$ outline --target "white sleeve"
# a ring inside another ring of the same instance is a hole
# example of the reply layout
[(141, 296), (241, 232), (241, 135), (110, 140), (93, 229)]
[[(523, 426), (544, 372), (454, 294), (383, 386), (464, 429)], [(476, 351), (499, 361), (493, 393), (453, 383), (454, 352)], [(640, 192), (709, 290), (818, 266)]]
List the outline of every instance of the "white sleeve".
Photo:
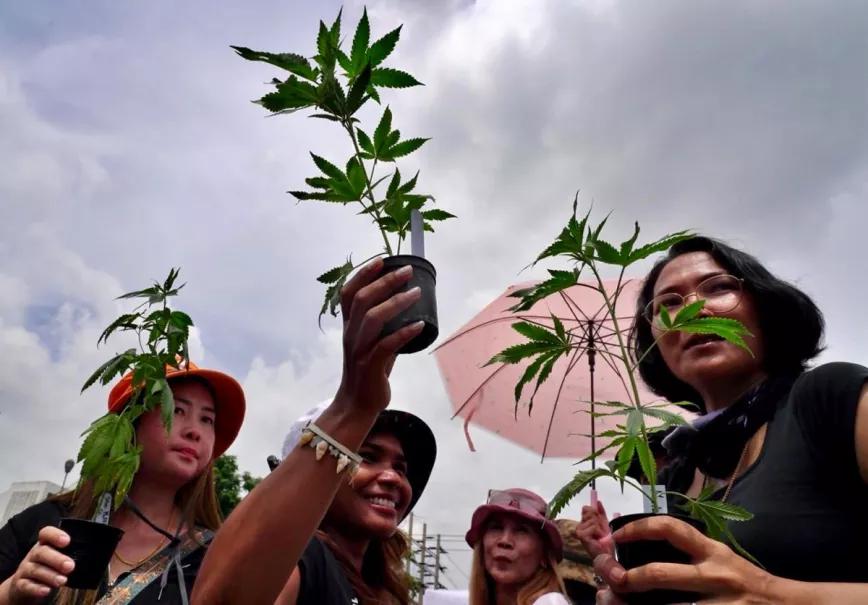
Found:
[(570, 603), (563, 594), (555, 592), (547, 593), (541, 596), (534, 601), (533, 605), (570, 605)]

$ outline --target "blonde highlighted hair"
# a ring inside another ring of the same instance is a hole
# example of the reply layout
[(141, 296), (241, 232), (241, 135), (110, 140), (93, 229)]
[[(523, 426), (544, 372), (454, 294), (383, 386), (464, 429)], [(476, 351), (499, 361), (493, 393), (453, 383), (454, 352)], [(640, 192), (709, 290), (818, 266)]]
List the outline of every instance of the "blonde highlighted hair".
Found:
[[(542, 564), (520, 589), (517, 596), (516, 605), (532, 605), (535, 600), (546, 593), (557, 592), (566, 595), (564, 583), (557, 570), (557, 562), (550, 548), (546, 547)], [(496, 605), (496, 589), (493, 581), (486, 571), (481, 539), (474, 548), (470, 578), (469, 593), (469, 605)]]

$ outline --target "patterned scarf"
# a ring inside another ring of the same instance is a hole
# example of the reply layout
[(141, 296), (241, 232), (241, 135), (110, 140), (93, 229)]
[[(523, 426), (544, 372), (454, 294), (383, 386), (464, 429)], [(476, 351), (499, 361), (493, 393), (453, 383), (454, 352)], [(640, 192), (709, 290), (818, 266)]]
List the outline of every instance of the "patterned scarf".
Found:
[(672, 458), (685, 458), (707, 476), (722, 479), (730, 477), (734, 471), (745, 445), (758, 429), (772, 418), (782, 396), (788, 393), (795, 379), (793, 375), (768, 378), (726, 408), (702, 415), (691, 424), (680, 426), (661, 442)]

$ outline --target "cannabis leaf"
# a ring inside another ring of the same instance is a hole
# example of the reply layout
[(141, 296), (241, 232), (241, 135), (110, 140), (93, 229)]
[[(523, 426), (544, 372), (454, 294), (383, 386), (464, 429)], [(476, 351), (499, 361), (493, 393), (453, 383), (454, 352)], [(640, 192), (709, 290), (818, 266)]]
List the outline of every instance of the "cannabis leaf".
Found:
[[(399, 90), (423, 85), (416, 77), (404, 70), (384, 64), (394, 52), (402, 30), (400, 26), (372, 41), (372, 30), (367, 10), (363, 9), (348, 50), (343, 49), (341, 11), (330, 26), (320, 20), (317, 32), (315, 54), (309, 59), (302, 54), (290, 52), (276, 53), (253, 50), (244, 46), (230, 47), (242, 58), (271, 65), (284, 71), (270, 81), (273, 89), (254, 101), (273, 115), (294, 113), (303, 110), (314, 110), (310, 117), (337, 123), (347, 134), (353, 146), (353, 156), (341, 167), (315, 154), (311, 154), (320, 174), (304, 179), (309, 189), (293, 189), (288, 192), (297, 200), (360, 205), (359, 214), (369, 217), (380, 233), (386, 254), (399, 253), (410, 229), (410, 214), (419, 210), (425, 231), (434, 231), (433, 223), (455, 218), (450, 212), (433, 207), (433, 196), (415, 191), (418, 174), (408, 182), (401, 182), (398, 168), (389, 171), (392, 179), (385, 194), (378, 188), (390, 175), (377, 175), (377, 167), (391, 165), (420, 149), (430, 139), (417, 136), (402, 138), (400, 131), (394, 128), (391, 108), (385, 108), (373, 132), (362, 128), (358, 119), (359, 111), (370, 101), (381, 103), (381, 90)], [(328, 283), (320, 321), (326, 310), (336, 314), (342, 280)]]
[(132, 393), (128, 402), (120, 412), (107, 414), (92, 423), (83, 433), (84, 440), (76, 458), (82, 463), (81, 481), (93, 481), (96, 493), (113, 492), (115, 506), (119, 506), (125, 493), (129, 490), (140, 463), (140, 449), (136, 446), (134, 423), (142, 414), (159, 408), (164, 427), (170, 430), (174, 412), (174, 399), (166, 377), (166, 367), (180, 368), (182, 363), (189, 358), (188, 340), (193, 321), (185, 312), (171, 309), (168, 305), (169, 298), (177, 296), (183, 285), (175, 285), (180, 271), (173, 268), (163, 282), (155, 282), (150, 287), (130, 292), (118, 297), (122, 300), (145, 299), (133, 312), (120, 315), (99, 335), (98, 344), (106, 344), (111, 336), (118, 332), (134, 332), (141, 348), (131, 348), (115, 355), (96, 369), (84, 383), (82, 392), (97, 382), (105, 385), (130, 372)]

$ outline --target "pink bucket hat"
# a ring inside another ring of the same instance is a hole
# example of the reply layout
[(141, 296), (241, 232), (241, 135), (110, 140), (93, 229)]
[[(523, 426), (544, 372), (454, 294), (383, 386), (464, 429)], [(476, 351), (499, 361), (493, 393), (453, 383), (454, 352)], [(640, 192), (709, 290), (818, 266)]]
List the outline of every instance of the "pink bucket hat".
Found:
[(474, 511), (470, 529), (466, 532), (465, 541), (473, 548), (483, 536), (488, 519), (494, 514), (507, 514), (519, 517), (539, 526), (539, 530), (545, 539), (557, 561), (561, 561), (563, 554), (563, 542), (559, 531), (555, 523), (547, 517), (547, 504), (543, 498), (531, 491), (520, 488), (512, 488), (505, 490), (490, 490), (486, 503), (480, 506)]

